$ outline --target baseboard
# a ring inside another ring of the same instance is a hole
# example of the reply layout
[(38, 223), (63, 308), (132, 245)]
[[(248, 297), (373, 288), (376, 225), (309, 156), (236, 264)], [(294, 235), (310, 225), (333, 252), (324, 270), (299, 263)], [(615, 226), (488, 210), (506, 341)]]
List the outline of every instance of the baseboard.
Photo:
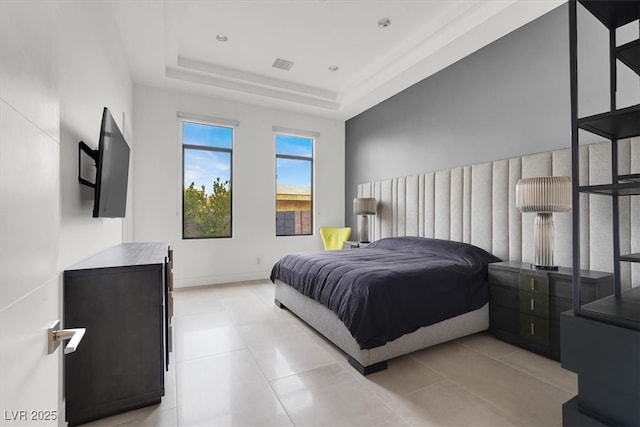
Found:
[(269, 280), (270, 271), (265, 271), (223, 275), (199, 276), (177, 278), (174, 274), (174, 288), (186, 288), (204, 286), (216, 284), (231, 283), (247, 281), (265, 280)]

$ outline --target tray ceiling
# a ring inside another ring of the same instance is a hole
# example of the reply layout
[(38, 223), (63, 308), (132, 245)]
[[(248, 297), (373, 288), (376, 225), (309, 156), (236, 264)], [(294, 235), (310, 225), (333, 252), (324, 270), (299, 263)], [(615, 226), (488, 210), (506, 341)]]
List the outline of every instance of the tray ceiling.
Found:
[[(112, 2), (111, 6), (135, 83), (180, 90), (343, 119), (352, 117), (562, 4), (564, 0), (443, 0), (380, 1), (345, 0), (167, 1), (130, 0), (126, 2)], [(294, 62), (288, 71), (272, 66), (277, 59)], [(383, 29), (377, 22), (386, 17), (391, 23)]]

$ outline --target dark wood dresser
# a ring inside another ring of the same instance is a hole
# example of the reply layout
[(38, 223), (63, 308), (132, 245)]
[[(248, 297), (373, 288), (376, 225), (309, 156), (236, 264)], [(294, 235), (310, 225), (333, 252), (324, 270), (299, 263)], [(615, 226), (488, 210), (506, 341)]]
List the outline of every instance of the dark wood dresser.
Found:
[(64, 373), (67, 422), (72, 426), (107, 416), (160, 402), (164, 392), (164, 373), (168, 366), (168, 357), (171, 346), (172, 288), (172, 251), (167, 243), (125, 243), (105, 250), (65, 270), (64, 275), (64, 328), (86, 328), (86, 333), (77, 350), (65, 357)]
[[(533, 270), (530, 263), (512, 262), (489, 263), (489, 300), (490, 330), (497, 338), (560, 361), (560, 313), (572, 309), (572, 269), (561, 267), (557, 270)], [(613, 277), (611, 273), (581, 270), (581, 278), (583, 290), (581, 297), (584, 303), (610, 295), (613, 291)]]

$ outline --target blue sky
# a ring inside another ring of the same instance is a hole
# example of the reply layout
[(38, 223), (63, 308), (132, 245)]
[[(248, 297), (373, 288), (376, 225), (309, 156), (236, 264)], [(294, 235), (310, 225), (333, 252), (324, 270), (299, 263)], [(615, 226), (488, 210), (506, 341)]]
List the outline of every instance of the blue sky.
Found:
[[(291, 159), (277, 159), (277, 174), (278, 184), (305, 186), (311, 187), (311, 162)], [(313, 157), (313, 139), (277, 134), (276, 137), (276, 153), (299, 156)]]
[(278, 184), (305, 186), (311, 186), (311, 162), (305, 161), (286, 159), (277, 159), (277, 172)]
[(313, 156), (313, 139), (299, 137), (287, 135), (277, 134), (276, 137), (276, 154), (284, 154), (300, 156), (311, 157)]
[[(210, 194), (213, 182), (218, 176), (223, 182), (231, 179), (231, 170), (230, 153), (187, 149), (184, 153), (184, 187), (188, 187), (193, 181), (197, 189), (204, 185), (206, 193)], [(183, 144), (188, 144), (231, 149), (233, 144), (233, 128), (216, 126), (188, 122), (184, 121), (183, 126)], [(305, 186), (311, 187), (311, 162), (291, 159), (277, 159), (277, 172), (278, 184)], [(277, 134), (276, 139), (276, 153), (313, 158), (313, 139)]]
[[(197, 189), (204, 185), (206, 194), (210, 194), (212, 190), (212, 183), (218, 176), (222, 182), (230, 180), (231, 170), (230, 153), (200, 150), (193, 150), (187, 149), (184, 153), (184, 187), (188, 187), (193, 181)], [(183, 144), (205, 145), (205, 146), (225, 148), (232, 148), (233, 138), (233, 129), (231, 128), (206, 125), (187, 122), (183, 122)]]
[(225, 148), (231, 149), (233, 140), (233, 129), (229, 127), (222, 127), (189, 122), (184, 121), (183, 124), (183, 143), (186, 144), (205, 145), (205, 146)]

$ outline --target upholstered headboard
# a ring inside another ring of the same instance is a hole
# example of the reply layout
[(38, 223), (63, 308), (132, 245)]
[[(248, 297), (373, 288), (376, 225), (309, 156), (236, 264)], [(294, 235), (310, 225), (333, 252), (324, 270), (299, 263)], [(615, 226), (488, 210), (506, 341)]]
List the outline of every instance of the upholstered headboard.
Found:
[[(375, 197), (378, 202), (377, 216), (373, 217), (372, 239), (394, 236), (423, 236), (467, 242), (485, 249), (504, 260), (532, 262), (534, 257), (533, 227), (534, 213), (521, 214), (515, 207), (515, 187), (518, 179), (536, 176), (571, 176), (571, 155), (569, 149), (565, 149), (502, 160), (368, 183), (358, 184), (358, 197)], [(612, 251), (611, 196), (581, 194), (581, 264), (584, 269), (612, 271)], [(580, 146), (580, 185), (604, 184), (610, 182), (611, 172), (609, 142)], [(621, 253), (640, 253), (640, 197), (620, 197), (620, 225)], [(554, 215), (555, 235), (555, 264), (572, 267), (572, 242), (571, 213), (558, 213)], [(640, 173), (640, 137), (619, 142), (619, 174)], [(640, 264), (622, 263), (622, 284), (640, 286)]]

